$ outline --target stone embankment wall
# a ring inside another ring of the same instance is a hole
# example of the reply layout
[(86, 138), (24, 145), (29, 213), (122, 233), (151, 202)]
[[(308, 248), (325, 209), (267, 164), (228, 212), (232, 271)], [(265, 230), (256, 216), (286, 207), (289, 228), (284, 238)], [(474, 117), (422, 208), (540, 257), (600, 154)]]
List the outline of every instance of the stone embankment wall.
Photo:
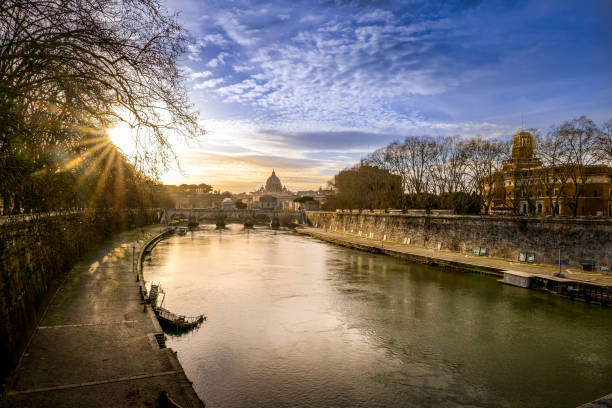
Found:
[(156, 221), (158, 216), (157, 211), (100, 211), (95, 212), (35, 217), (26, 221), (14, 222), (8, 221), (0, 226), (0, 360), (4, 362), (0, 369), (0, 376), (5, 377), (16, 364), (48, 303), (70, 269), (89, 251), (102, 241), (123, 230), (149, 224)]
[(603, 266), (612, 267), (612, 219), (598, 218), (568, 218), (502, 217), (480, 216), (388, 214), (380, 213), (316, 212), (307, 212), (308, 221), (314, 226), (325, 229), (357, 235), (361, 232), (363, 237), (368, 237), (372, 234), (373, 239), (390, 241), (403, 244), (406, 238), (410, 238), (410, 245), (436, 249), (439, 242), (442, 249), (462, 252), (480, 245), (488, 248), (490, 256), (510, 260), (517, 261), (520, 252), (530, 252), (535, 254), (535, 263), (546, 264), (556, 264), (559, 246), (561, 247), (561, 259), (570, 261), (570, 267), (580, 267), (581, 260), (594, 260), (597, 267)]

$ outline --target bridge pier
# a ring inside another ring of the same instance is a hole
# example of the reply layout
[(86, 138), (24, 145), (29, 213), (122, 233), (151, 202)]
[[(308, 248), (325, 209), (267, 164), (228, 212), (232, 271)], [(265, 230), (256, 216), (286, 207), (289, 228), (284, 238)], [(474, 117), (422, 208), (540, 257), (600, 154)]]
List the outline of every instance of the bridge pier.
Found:
[(236, 209), (202, 208), (177, 208), (166, 210), (166, 218), (170, 220), (178, 218), (181, 219), (195, 219), (199, 221), (209, 222), (221, 225), (221, 219), (224, 225), (234, 222), (243, 224), (246, 228), (250, 224), (251, 226), (257, 223), (268, 223), (272, 226), (280, 225), (280, 220), (286, 216), (291, 216), (299, 222), (303, 222), (303, 212), (299, 211), (284, 211), (272, 209), (250, 209), (240, 210)]
[(226, 226), (225, 218), (221, 217), (218, 217), (216, 221), (216, 229), (224, 229)]
[(277, 217), (273, 217), (270, 222), (270, 228), (273, 229), (279, 229), (280, 227), (280, 219)]

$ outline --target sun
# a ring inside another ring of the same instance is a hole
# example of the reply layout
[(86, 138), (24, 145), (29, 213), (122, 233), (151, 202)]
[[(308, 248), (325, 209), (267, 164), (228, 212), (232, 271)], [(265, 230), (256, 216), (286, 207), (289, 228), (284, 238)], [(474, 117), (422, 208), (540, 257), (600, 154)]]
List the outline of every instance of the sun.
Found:
[(109, 136), (112, 142), (120, 151), (126, 155), (131, 156), (135, 154), (136, 148), (135, 138), (132, 130), (129, 125), (123, 123), (119, 123), (111, 128), (106, 129)]

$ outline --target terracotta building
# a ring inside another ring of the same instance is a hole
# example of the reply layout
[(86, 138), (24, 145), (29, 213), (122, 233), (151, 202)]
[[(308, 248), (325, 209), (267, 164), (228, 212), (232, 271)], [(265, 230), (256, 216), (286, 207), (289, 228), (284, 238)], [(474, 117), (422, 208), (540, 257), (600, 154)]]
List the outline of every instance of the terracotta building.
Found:
[(612, 217), (612, 168), (604, 165), (586, 166), (582, 169), (571, 165), (543, 166), (541, 160), (534, 156), (535, 142), (531, 133), (523, 131), (514, 134), (511, 158), (503, 161), (503, 171), (495, 175), (496, 181), (493, 188), (493, 200), (489, 211), (494, 214), (510, 213), (528, 215), (553, 215), (602, 216)]

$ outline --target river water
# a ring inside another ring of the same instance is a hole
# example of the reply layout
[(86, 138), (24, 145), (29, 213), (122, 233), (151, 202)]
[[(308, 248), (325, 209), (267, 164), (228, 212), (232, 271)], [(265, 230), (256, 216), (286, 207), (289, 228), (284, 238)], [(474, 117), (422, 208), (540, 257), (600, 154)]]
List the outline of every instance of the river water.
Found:
[(164, 306), (174, 312), (188, 315), (207, 314), (209, 320), (193, 333), (169, 336), (168, 345), (175, 351), (197, 392), (210, 408), (225, 407), (573, 407), (612, 392), (612, 311), (597, 306), (575, 303), (553, 296), (500, 284), (494, 278), (405, 262), (391, 257), (342, 248), (288, 232), (257, 229), (246, 232), (238, 225), (230, 225), (228, 230), (214, 231), (210, 225), (204, 230), (173, 237), (158, 244), (145, 264), (145, 280), (161, 283), (166, 292)]

